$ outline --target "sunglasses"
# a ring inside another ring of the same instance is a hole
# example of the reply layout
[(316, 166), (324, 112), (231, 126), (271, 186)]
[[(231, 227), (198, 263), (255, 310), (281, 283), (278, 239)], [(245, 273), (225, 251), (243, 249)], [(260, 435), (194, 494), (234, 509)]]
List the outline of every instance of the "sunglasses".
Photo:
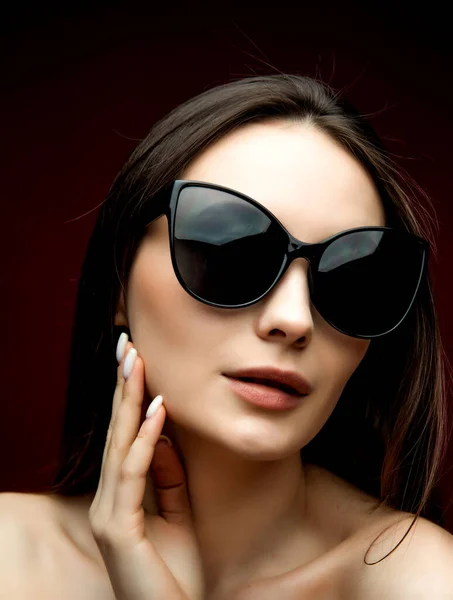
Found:
[(323, 319), (340, 332), (353, 337), (370, 339), (388, 334), (402, 323), (412, 307), (426, 269), (429, 246), (427, 241), (408, 232), (385, 227), (360, 227), (340, 232), (318, 243), (305, 243), (292, 236), (273, 214), (257, 201), (233, 189), (205, 182), (177, 180), (156, 195), (159, 211), (156, 217), (156, 202), (149, 207), (153, 214), (152, 220), (165, 213), (168, 219), (171, 259), (175, 274), (182, 287), (194, 298), (208, 305), (229, 309), (249, 306), (261, 300), (275, 287), (295, 258), (304, 258), (309, 262), (308, 279), (311, 302)]

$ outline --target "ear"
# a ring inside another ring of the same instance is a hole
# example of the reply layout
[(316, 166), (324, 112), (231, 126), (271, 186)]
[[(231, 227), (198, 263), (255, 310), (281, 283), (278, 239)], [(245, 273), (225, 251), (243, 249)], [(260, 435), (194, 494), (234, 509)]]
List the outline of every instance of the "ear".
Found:
[(123, 326), (129, 328), (128, 320), (127, 316), (127, 312), (124, 295), (124, 290), (121, 289), (119, 301), (118, 300), (117, 310), (115, 314), (114, 323), (115, 326)]

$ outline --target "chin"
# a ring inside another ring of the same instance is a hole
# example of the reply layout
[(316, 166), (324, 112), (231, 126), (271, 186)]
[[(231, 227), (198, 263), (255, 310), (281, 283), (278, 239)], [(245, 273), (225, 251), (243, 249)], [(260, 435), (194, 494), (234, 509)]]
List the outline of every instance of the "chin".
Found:
[(246, 460), (255, 461), (261, 461), (265, 462), (282, 460), (294, 454), (295, 451), (276, 450), (275, 447), (265, 447), (262, 445), (249, 445), (248, 447), (244, 446), (240, 449), (238, 449), (238, 453)]
[(300, 449), (289, 444), (289, 437), (282, 432), (277, 435), (266, 434), (256, 428), (253, 432), (249, 427), (247, 432), (240, 432), (236, 429), (235, 434), (230, 436), (226, 443), (231, 450), (241, 455), (244, 459), (260, 461), (271, 461), (280, 460), (292, 455), (300, 451)]

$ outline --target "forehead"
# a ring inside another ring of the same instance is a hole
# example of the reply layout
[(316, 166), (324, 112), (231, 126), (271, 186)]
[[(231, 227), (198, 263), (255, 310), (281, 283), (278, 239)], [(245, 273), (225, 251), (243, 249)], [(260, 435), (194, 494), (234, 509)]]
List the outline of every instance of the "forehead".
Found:
[(384, 210), (376, 188), (370, 176), (357, 160), (325, 133), (308, 124), (283, 121), (270, 121), (263, 123), (253, 123), (240, 127), (209, 146), (190, 163), (181, 175), (182, 179), (206, 181), (231, 188), (250, 196), (268, 208), (294, 236), (306, 242), (320, 241), (340, 231), (355, 227), (385, 225)]

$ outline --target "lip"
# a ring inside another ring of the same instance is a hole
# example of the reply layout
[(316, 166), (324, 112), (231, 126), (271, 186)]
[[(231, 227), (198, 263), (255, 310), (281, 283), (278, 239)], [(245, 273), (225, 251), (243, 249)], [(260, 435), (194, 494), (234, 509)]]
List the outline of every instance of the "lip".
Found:
[(311, 385), (302, 376), (295, 372), (282, 370), (272, 366), (264, 366), (260, 367), (251, 367), (242, 369), (227, 373), (224, 373), (225, 376), (237, 379), (246, 378), (266, 379), (290, 387), (297, 396), (308, 395), (312, 390)]
[[(285, 371), (272, 367), (257, 367), (244, 369), (229, 373), (224, 374), (234, 392), (247, 401), (255, 405), (272, 410), (288, 410), (293, 409), (299, 406), (304, 396), (311, 392), (311, 386), (304, 378), (293, 372)], [(243, 381), (240, 377), (248, 377), (260, 379), (267, 379), (291, 387), (293, 391), (290, 393), (282, 389), (266, 385), (262, 383)]]
[(228, 383), (233, 391), (243, 399), (254, 405), (271, 410), (290, 410), (299, 406), (304, 396), (298, 395), (290, 394), (278, 388), (271, 387), (257, 383), (249, 382), (226, 376)]

